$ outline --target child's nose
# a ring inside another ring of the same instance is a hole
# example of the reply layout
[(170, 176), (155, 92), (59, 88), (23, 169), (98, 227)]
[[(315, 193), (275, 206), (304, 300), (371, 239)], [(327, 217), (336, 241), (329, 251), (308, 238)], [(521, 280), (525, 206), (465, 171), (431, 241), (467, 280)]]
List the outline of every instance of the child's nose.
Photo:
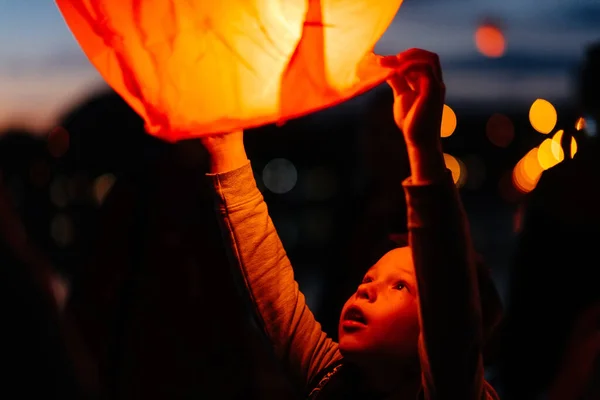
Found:
[(358, 288), (356, 294), (358, 298), (367, 300), (370, 302), (372, 302), (376, 300), (376, 291), (373, 284), (371, 283), (367, 283), (365, 284), (361, 284)]

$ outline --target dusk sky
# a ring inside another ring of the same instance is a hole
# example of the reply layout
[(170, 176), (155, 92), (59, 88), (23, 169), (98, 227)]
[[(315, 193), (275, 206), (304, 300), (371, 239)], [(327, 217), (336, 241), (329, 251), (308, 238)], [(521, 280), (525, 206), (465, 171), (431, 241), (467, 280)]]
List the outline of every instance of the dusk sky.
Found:
[[(405, 0), (394, 22), (375, 50), (380, 53), (396, 53), (409, 47), (419, 47), (440, 53), (448, 90), (448, 102), (472, 101), (480, 103), (511, 102), (525, 107), (538, 97), (554, 101), (567, 101), (572, 95), (573, 72), (580, 61), (586, 45), (600, 39), (600, 0)], [(103, 82), (81, 51), (71, 35), (52, 0), (0, 0), (0, 126), (26, 123), (33, 128), (47, 129), (58, 115), (87, 96), (103, 87)], [(488, 59), (478, 54), (472, 40), (475, 29), (483, 18), (492, 18), (504, 24), (508, 51), (501, 59)]]

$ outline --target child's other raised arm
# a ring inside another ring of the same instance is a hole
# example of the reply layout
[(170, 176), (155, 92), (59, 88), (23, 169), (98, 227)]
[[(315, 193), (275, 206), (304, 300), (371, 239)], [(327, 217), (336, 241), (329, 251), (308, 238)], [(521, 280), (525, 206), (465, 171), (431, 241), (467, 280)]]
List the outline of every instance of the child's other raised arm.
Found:
[(234, 267), (240, 273), (261, 326), (272, 344), (276, 354), (296, 382), (304, 388), (322, 369), (341, 358), (336, 345), (323, 331), (306, 304), (305, 299), (294, 279), (292, 267), (269, 215), (266, 203), (256, 185), (251, 167), (245, 152), (242, 131), (221, 136), (209, 137), (202, 140), (211, 157), (210, 177), (215, 191), (220, 223)]
[(395, 94), (394, 113), (395, 121), (405, 136), (412, 176), (404, 182), (408, 208), (409, 237), (418, 285), (421, 336), (419, 342), (423, 384), (426, 399), (452, 399), (475, 400), (494, 398), (495, 392), (485, 384), (483, 375), (481, 313), (473, 248), (464, 211), (450, 173), (446, 168), (441, 144), (440, 131), (442, 113), (445, 99), (445, 88), (437, 55), (413, 48), (395, 57), (384, 58), (383, 62), (398, 71), (389, 82)]

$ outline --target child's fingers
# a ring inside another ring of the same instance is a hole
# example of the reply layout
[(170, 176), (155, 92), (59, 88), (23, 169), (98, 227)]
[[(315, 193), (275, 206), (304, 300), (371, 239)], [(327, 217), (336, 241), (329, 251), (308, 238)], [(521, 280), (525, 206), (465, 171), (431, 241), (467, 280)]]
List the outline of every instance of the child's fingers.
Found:
[(411, 90), (411, 89), (408, 84), (406, 79), (403, 75), (395, 74), (389, 79), (388, 78), (388, 83), (392, 89), (394, 93), (395, 96), (398, 96), (407, 91)]
[(441, 84), (443, 81), (441, 66), (437, 54), (419, 49), (410, 49), (395, 56), (385, 56), (380, 59), (380, 65), (387, 68), (395, 69), (396, 74), (405, 74), (408, 70), (413, 68), (418, 65), (426, 64), (430, 67), (436, 80), (438, 80)]

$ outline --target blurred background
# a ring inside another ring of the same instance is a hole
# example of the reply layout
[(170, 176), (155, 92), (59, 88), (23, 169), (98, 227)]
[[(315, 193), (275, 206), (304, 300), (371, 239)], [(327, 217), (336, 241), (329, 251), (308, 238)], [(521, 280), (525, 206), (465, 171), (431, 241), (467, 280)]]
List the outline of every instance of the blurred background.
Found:
[[(124, 227), (132, 226), (131, 237), (153, 230), (134, 221), (140, 208), (161, 228), (151, 251), (144, 243), (142, 252), (162, 255), (164, 263), (154, 270), (155, 277), (193, 270), (184, 254), (197, 253), (197, 261), (217, 230), (197, 208), (207, 207), (204, 193), (196, 193), (198, 203), (183, 201), (205, 164), (205, 153), (192, 142), (169, 145), (144, 133), (142, 120), (105, 85), (75, 42), (52, 0), (0, 0), (0, 176), (31, 238), (75, 291), (89, 269), (96, 271), (96, 283), (117, 268), (120, 248), (105, 239), (122, 233), (124, 244), (129, 238)], [(439, 53), (448, 90), (442, 133), (447, 162), (466, 205), (476, 246), (488, 265), (503, 297), (525, 195), (534, 188), (542, 172), (566, 159), (561, 143), (571, 138), (571, 154), (598, 130), (580, 84), (589, 46), (600, 39), (600, 3), (596, 0), (407, 0), (375, 50), (381, 54), (393, 54), (415, 46)], [(310, 305), (328, 332), (335, 333), (339, 308), (368, 265), (368, 253), (385, 233), (406, 231), (400, 180), (409, 174), (400, 136), (392, 121), (390, 89), (384, 86), (334, 108), (278, 126), (268, 126), (250, 131), (245, 140), (258, 182)], [(192, 223), (210, 230), (205, 236), (186, 234)], [(105, 206), (112, 199), (131, 199), (137, 206)], [(179, 283), (202, 279), (182, 273)], [(174, 296), (179, 287), (174, 283), (165, 290)], [(132, 239), (130, 248), (140, 245)], [(196, 286), (189, 293), (201, 293)]]

